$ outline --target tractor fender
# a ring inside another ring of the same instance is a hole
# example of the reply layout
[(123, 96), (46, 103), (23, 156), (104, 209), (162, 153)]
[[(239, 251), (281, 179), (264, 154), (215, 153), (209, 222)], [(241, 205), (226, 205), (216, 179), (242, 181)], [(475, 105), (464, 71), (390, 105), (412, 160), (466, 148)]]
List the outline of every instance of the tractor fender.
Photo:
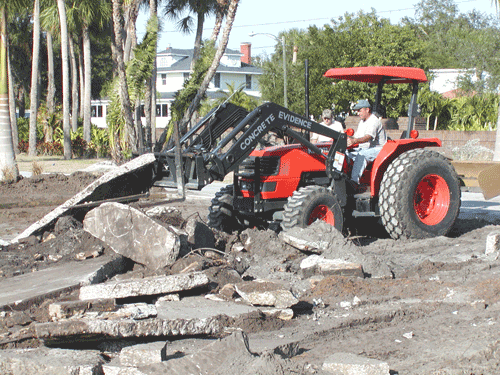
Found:
[(416, 148), (433, 147), (441, 147), (442, 143), (440, 139), (436, 138), (427, 138), (423, 139), (406, 139), (388, 140), (378, 155), (373, 164), (372, 168), (370, 184), (372, 197), (378, 196), (381, 182), (384, 174), (390, 164), (396, 158), (403, 153)]

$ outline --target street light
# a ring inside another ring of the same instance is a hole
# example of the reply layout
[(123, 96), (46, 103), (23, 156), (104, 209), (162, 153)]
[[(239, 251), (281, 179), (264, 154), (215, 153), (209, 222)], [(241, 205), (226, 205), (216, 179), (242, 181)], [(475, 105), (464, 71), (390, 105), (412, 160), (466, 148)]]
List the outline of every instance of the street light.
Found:
[(288, 105), (287, 96), (287, 79), (286, 58), (285, 38), (284, 34), (281, 39), (281, 40), (276, 36), (272, 34), (268, 33), (250, 33), (249, 36), (252, 37), (258, 35), (264, 35), (272, 38), (276, 41), (282, 43), (283, 57), (283, 61), (284, 83), (284, 107), (286, 107), (286, 109)]

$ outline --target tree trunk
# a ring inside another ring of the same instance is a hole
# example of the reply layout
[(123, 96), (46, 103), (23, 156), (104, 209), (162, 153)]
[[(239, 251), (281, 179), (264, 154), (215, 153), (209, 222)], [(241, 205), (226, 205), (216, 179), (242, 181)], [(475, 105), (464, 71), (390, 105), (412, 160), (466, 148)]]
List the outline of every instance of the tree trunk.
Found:
[(132, 58), (133, 50), (137, 44), (136, 23), (139, 11), (140, 0), (132, 0), (127, 6), (125, 13), (125, 32), (122, 34), (126, 36), (124, 47), (124, 62), (127, 63)]
[(10, 122), (12, 134), (13, 145), (15, 154), (19, 154), (19, 137), (17, 124), (16, 111), (15, 99), (14, 86), (14, 78), (11, 65), (10, 58), (10, 51), (8, 39), (6, 39), (7, 43), (7, 56), (8, 78), (8, 82), (9, 104)]
[[(83, 53), (79, 54), (79, 62), (78, 67), (79, 75), (79, 79), (80, 85), (79, 83), (80, 95), (79, 94), (80, 101), (80, 117), (84, 118), (83, 110), (84, 112), (85, 102), (85, 88), (84, 67), (84, 62)], [(84, 50), (84, 47), (81, 49)]]
[(69, 44), (70, 59), (71, 77), (72, 75), (71, 84), (71, 96), (72, 100), (71, 121), (71, 128), (73, 132), (76, 132), (78, 127), (78, 115), (79, 111), (78, 106), (79, 99), (78, 80), (78, 75), (76, 58), (75, 53), (75, 46), (73, 40), (70, 35), (68, 40)]
[(124, 59), (123, 42), (122, 38), (123, 32), (123, 28), (122, 5), (120, 0), (112, 0), (113, 6), (113, 14), (114, 36), (116, 54), (117, 70), (119, 81), (119, 98), (120, 98), (122, 114), (125, 120), (125, 137), (129, 148), (132, 153), (137, 153), (137, 140), (135, 132), (128, 87)]
[(218, 4), (216, 14), (216, 18), (214, 28), (211, 35), (210, 40), (216, 42), (222, 26), (222, 22), (224, 17), (224, 10), (227, 4), (227, 0), (217, 0)]
[[(145, 118), (146, 122), (145, 127), (145, 135), (146, 149), (149, 153), (153, 149), (153, 145), (156, 141), (156, 74), (157, 68), (156, 59), (155, 57), (153, 65), (153, 69), (151, 77), (147, 80), (147, 88), (145, 94)], [(149, 4), (150, 8), (150, 18), (154, 18), (158, 20), (157, 17), (157, 4), (156, 0), (150, 0)], [(154, 49), (157, 50), (157, 44)]]
[(29, 156), (36, 156), (37, 153), (36, 148), (37, 118), (38, 100), (38, 88), (39, 66), (40, 35), (40, 0), (35, 0), (34, 4), (33, 19), (33, 41), (31, 86), (30, 101), (31, 101), (30, 108), (29, 137)]
[(197, 59), (199, 58), (201, 49), (202, 39), (204, 20), (204, 15), (203, 11), (198, 13), (197, 22), (197, 28), (194, 45), (193, 53), (193, 57), (191, 63), (191, 70), (194, 70), (194, 67)]
[(494, 150), (493, 161), (500, 161), (500, 104), (499, 102), (499, 106), (497, 118), (497, 127), (495, 139), (495, 145)]
[(5, 8), (1, 8), (0, 11), (0, 69), (0, 179), (5, 180), (9, 179), (16, 181), (19, 175), (17, 164), (15, 158), (9, 112), (8, 87), (7, 64), (7, 47), (5, 43), (7, 39), (6, 28), (7, 18)]
[(239, 2), (239, 0), (231, 0), (229, 6), (227, 14), (226, 23), (220, 43), (217, 49), (212, 63), (206, 74), (202, 83), (188, 109), (185, 113), (179, 130), (183, 133), (188, 126), (193, 114), (197, 109), (212, 79), (215, 74), (221, 59), (226, 49)]
[(48, 114), (51, 115), (55, 112), (55, 90), (56, 92), (55, 84), (54, 61), (53, 45), (52, 36), (51, 32), (47, 31), (46, 36), (47, 43), (48, 71), (48, 81), (47, 94), (46, 98)]
[(60, 21), (61, 33), (61, 44), (62, 66), (63, 96), (63, 123), (64, 145), (64, 159), (71, 159), (72, 153), (71, 147), (70, 118), (70, 97), (69, 74), (68, 47), (68, 36), (66, 12), (64, 0), (57, 0)]
[(91, 142), (91, 83), (92, 85), (91, 76), (91, 63), (92, 59), (91, 54), (91, 45), (89, 32), (88, 28), (84, 28), (83, 33), (83, 44), (84, 66), (84, 95), (83, 118), (84, 118), (83, 127), (84, 140), (87, 142)]

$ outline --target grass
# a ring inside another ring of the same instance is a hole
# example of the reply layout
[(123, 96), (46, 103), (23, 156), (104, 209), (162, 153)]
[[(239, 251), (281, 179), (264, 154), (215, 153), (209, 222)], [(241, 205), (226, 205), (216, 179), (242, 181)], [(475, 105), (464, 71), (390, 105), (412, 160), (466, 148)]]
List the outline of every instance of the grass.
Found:
[(66, 160), (61, 156), (39, 156), (33, 157), (23, 153), (15, 156), (19, 170), (19, 171), (28, 172), (33, 172), (33, 167), (36, 163), (37, 168), (45, 173), (64, 173), (69, 174), (86, 168), (92, 165), (109, 159), (99, 159), (95, 158), (89, 159), (74, 159)]

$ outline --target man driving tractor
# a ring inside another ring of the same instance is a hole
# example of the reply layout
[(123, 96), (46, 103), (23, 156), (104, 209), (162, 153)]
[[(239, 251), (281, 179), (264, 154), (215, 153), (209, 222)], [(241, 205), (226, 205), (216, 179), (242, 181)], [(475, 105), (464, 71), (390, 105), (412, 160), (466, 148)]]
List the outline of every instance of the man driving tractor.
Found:
[(368, 163), (375, 160), (382, 147), (387, 141), (387, 136), (381, 121), (376, 115), (372, 113), (372, 109), (368, 100), (364, 99), (358, 101), (352, 109), (357, 111), (361, 120), (354, 135), (347, 138), (347, 146), (359, 145), (348, 152), (348, 157), (354, 160), (354, 162), (351, 174), (351, 178), (357, 185)]

